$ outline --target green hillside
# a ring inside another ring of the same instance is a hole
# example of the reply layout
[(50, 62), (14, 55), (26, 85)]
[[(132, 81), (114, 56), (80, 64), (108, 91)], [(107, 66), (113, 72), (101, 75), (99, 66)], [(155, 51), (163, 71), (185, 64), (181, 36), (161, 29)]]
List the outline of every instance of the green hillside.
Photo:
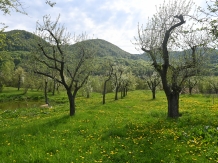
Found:
[[(5, 48), (6, 51), (30, 51), (35, 47), (37, 46), (36, 39), (39, 39), (39, 37), (34, 34), (27, 31), (21, 30), (13, 30), (11, 31), (5, 32), (7, 40), (7, 45)], [(143, 56), (139, 55), (134, 55), (124, 51), (117, 46), (110, 43), (110, 42), (100, 39), (90, 39), (92, 40), (88, 40), (84, 41), (86, 42), (88, 46), (92, 46), (95, 49), (97, 49), (97, 56), (100, 57), (110, 56), (118, 58), (122, 58), (137, 59), (143, 58)], [(74, 47), (76, 45), (72, 45), (69, 47), (69, 51), (71, 51)]]
[(29, 32), (22, 30), (13, 30), (11, 31), (5, 32), (6, 36), (7, 44), (4, 50), (9, 51), (31, 51), (37, 45), (35, 39), (36, 41), (37, 36)]
[[(97, 54), (96, 55), (98, 64), (102, 65), (103, 64), (104, 64), (106, 60), (110, 60), (112, 62), (118, 62), (123, 65), (127, 66), (132, 69), (132, 71), (136, 74), (143, 70), (145, 65), (148, 65), (148, 63), (145, 59), (145, 55), (134, 55), (127, 52), (119, 48), (118, 46), (114, 45), (107, 41), (100, 39), (90, 39), (83, 42), (87, 45), (95, 49)], [(36, 39), (39, 39), (39, 37), (32, 33), (22, 30), (12, 30), (14, 31), (5, 32), (7, 40), (7, 44), (4, 50), (4, 53), (6, 53), (11, 56), (14, 60), (15, 66), (20, 66), (25, 68), (28, 62), (31, 53), (33, 49), (37, 47), (37, 44)], [(67, 50), (70, 55), (76, 47), (78, 45), (74, 44), (67, 47)], [(101, 72), (96, 72), (96, 74), (101, 74)], [(104, 71), (104, 69), (102, 69), (98, 71)]]
[[(95, 49), (97, 54), (97, 62), (101, 65), (105, 63), (105, 61), (109, 60), (112, 62), (118, 62), (123, 65), (127, 66), (137, 75), (141, 73), (145, 69), (147, 69), (145, 67), (149, 66), (149, 58), (146, 54), (140, 55), (135, 54), (131, 54), (121, 49), (117, 46), (107, 41), (100, 39), (90, 39), (83, 42), (87, 45)], [(31, 52), (37, 45), (36, 39), (40, 39), (39, 37), (34, 34), (27, 31), (21, 30), (15, 30), (11, 31), (5, 32), (7, 40), (7, 44), (4, 50), (9, 55), (14, 59), (15, 66), (20, 66), (24, 67), (24, 63), (28, 63), (28, 60)], [(209, 60), (207, 65), (206, 63), (206, 67), (210, 70), (210, 74), (217, 75), (218, 75), (218, 70), (217, 66), (218, 60), (218, 52), (217, 50), (213, 50), (211, 54), (210, 54), (208, 58)], [(71, 54), (76, 47), (78, 45), (75, 44), (71, 45), (67, 48), (69, 54)], [(173, 58), (177, 58), (182, 53), (180, 52), (173, 52), (172, 54)], [(96, 74), (101, 74), (101, 72), (96, 72)], [(106, 70), (102, 69), (98, 71), (104, 71)], [(44, 43), (46, 43), (45, 40)]]

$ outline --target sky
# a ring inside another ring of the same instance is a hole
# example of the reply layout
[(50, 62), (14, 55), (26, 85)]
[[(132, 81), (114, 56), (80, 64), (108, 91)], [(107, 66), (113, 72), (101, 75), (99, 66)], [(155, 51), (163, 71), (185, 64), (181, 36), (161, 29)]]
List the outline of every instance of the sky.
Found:
[[(92, 38), (103, 39), (113, 44), (130, 53), (135, 54), (139, 54), (140, 52), (136, 50), (132, 42), (134, 42), (134, 36), (137, 36), (137, 28), (138, 24), (145, 24), (147, 18), (152, 16), (156, 11), (156, 6), (163, 3), (164, 0), (49, 0), (52, 2), (56, 2), (56, 4), (52, 7), (45, 3), (45, 0), (19, 0), (22, 4), (25, 11), (28, 15), (17, 13), (12, 11), (10, 15), (5, 15), (1, 14), (0, 17), (1, 22), (5, 23), (8, 27), (5, 31), (16, 30), (14, 29), (25, 30), (34, 33), (36, 28), (36, 23), (37, 21), (42, 24), (43, 16), (47, 15), (51, 16), (52, 20), (56, 20), (56, 19), (60, 13), (60, 18), (59, 23), (63, 25), (67, 28), (67, 31), (74, 35), (74, 34), (78, 35), (82, 33), (85, 33)], [(205, 6), (207, 0), (193, 0), (197, 6)]]

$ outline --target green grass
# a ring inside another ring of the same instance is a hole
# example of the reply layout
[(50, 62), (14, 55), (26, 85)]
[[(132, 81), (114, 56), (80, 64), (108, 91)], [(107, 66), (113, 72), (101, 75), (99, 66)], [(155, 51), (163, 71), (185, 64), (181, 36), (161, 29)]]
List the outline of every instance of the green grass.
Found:
[(101, 95), (93, 93), (91, 98), (78, 97), (76, 101), (76, 115), (72, 117), (68, 116), (69, 114), (68, 104), (64, 93), (58, 96), (50, 96), (50, 100), (55, 104), (52, 109), (35, 108), (11, 110), (0, 110), (0, 163), (4, 163), (17, 162), (22, 163), (26, 162), (31, 163), (58, 162), (63, 163), (83, 163), (97, 162), (110, 163), (146, 163), (173, 162), (184, 163), (197, 162), (201, 163), (218, 162), (218, 99), (201, 95), (181, 95), (180, 102), (180, 110), (182, 117), (175, 119), (171, 119), (167, 118), (167, 110), (166, 99), (163, 92), (157, 92), (157, 100), (151, 100), (151, 95), (150, 91), (135, 91), (128, 93), (128, 96), (117, 101), (113, 100), (114, 94), (107, 94), (106, 98), (107, 100), (105, 105), (101, 105)]
[(19, 92), (17, 89), (17, 88), (8, 87), (4, 87), (3, 92), (0, 93), (0, 102), (20, 101), (31, 100), (43, 100), (44, 96), (42, 92), (40, 94), (39, 91), (34, 90), (30, 90), (26, 93), (28, 94), (24, 94), (24, 90), (22, 88)]

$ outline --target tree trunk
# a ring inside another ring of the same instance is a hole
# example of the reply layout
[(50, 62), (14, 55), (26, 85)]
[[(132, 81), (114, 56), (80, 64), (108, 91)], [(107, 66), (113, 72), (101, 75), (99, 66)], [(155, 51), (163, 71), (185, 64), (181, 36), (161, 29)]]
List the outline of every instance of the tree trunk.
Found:
[(121, 98), (122, 100), (124, 96), (123, 93), (123, 87), (120, 92), (121, 94)]
[(55, 95), (55, 91), (56, 87), (55, 89), (56, 85), (56, 82), (54, 78), (53, 82), (53, 86), (52, 93), (53, 97)]
[(168, 106), (168, 117), (174, 118), (178, 118), (180, 116), (179, 113), (179, 93), (177, 92), (174, 92), (170, 93), (168, 96), (167, 94)]
[(57, 94), (61, 93), (59, 91), (60, 84), (58, 83), (56, 83), (56, 91), (59, 93)]
[(115, 92), (115, 100), (118, 100), (118, 93), (119, 87), (116, 87)]
[(155, 92), (156, 93), (155, 87), (153, 87), (152, 90), (152, 97), (153, 101), (156, 97), (155, 94), (156, 96)]
[(70, 88), (68, 91), (67, 89), (67, 93), (70, 106), (70, 116), (76, 115), (75, 114), (75, 95), (72, 94), (72, 93)]
[(192, 92), (193, 87), (189, 87), (189, 93), (191, 96)]
[(105, 104), (105, 100), (106, 92), (106, 85), (108, 80), (107, 79), (104, 83), (103, 94), (103, 104)]
[(48, 81), (46, 79), (45, 81), (44, 93), (45, 99), (45, 103), (48, 104), (49, 104), (47, 94), (47, 89)]
[(21, 84), (21, 76), (19, 74), (18, 81), (18, 92), (20, 90)]
[(90, 98), (90, 93), (91, 92), (87, 91), (87, 96), (85, 97)]
[(123, 91), (123, 97), (127, 96), (126, 95), (126, 88), (124, 86)]

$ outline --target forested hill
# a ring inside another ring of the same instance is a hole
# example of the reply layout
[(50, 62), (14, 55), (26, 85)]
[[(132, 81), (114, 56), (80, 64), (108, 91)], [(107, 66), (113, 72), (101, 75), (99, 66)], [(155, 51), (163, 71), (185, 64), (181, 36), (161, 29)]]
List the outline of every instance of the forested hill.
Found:
[[(95, 49), (95, 50), (97, 54), (97, 61), (99, 65), (105, 64), (104, 60), (105, 61), (109, 60), (113, 62), (114, 61), (118, 62), (122, 65), (127, 66), (131, 69), (133, 73), (137, 74), (142, 72), (143, 70), (144, 72), (145, 66), (149, 65), (146, 59), (145, 55), (141, 55), (131, 54), (123, 50), (117, 46), (107, 41), (100, 39), (91, 39), (84, 41), (86, 45), (86, 46), (90, 46)], [(27, 64), (29, 60), (32, 51), (37, 45), (37, 41), (35, 40), (40, 39), (40, 38), (34, 34), (23, 30), (12, 30), (14, 31), (5, 32), (7, 40), (5, 48), (3, 49), (5, 55), (13, 60), (16, 67), (20, 66), (24, 68), (26, 72), (27, 70), (28, 72)], [(69, 54), (73, 52), (73, 50), (77, 45), (78, 44), (74, 44), (67, 47), (67, 50), (69, 50)], [(100, 74), (105, 71), (102, 69), (98, 71), (100, 72), (96, 72), (96, 74)]]
[(26, 51), (30, 52), (36, 45), (36, 38), (38, 38), (37, 36), (29, 32), (22, 30), (11, 30), (13, 31), (4, 32), (6, 35), (6, 48), (5, 46), (4, 50), (9, 51)]
[[(4, 49), (4, 50), (9, 51), (27, 51), (29, 52), (37, 45), (35, 40), (39, 37), (36, 35), (27, 31), (21, 30), (13, 30), (11, 31), (5, 32), (7, 40), (6, 46)], [(100, 39), (93, 39), (89, 40), (86, 40), (87, 44), (95, 48), (97, 52), (97, 56), (100, 57), (104, 57), (109, 56), (117, 58), (125, 58), (137, 60), (138, 59), (144, 59), (144, 56), (142, 55), (134, 55), (127, 52), (121, 49), (117, 46), (107, 41)], [(75, 45), (71, 45), (69, 48), (70, 51), (74, 46)]]
[[(99, 58), (98, 62), (102, 64), (104, 60), (109, 59), (112, 61), (117, 61), (121, 64), (130, 67), (135, 73), (139, 73), (145, 69), (145, 65), (148, 66), (148, 62), (149, 60), (147, 56), (143, 55), (131, 54), (123, 50), (117, 46), (107, 41), (100, 39), (91, 39), (85, 41), (87, 45), (92, 47), (96, 50), (97, 54), (98, 59)], [(14, 60), (15, 66), (19, 66), (23, 67), (22, 63), (26, 63), (30, 54), (31, 50), (35, 48), (37, 45), (36, 39), (40, 38), (34, 34), (27, 31), (21, 30), (12, 30), (14, 31), (5, 32), (7, 40), (6, 45), (3, 51), (7, 51), (7, 56), (12, 56), (10, 57)], [(218, 75), (218, 55), (217, 51), (215, 50), (216, 52), (210, 55), (210, 60), (208, 66), (208, 67), (214, 74)], [(77, 44), (74, 44), (69, 46), (69, 51), (72, 52), (76, 45)], [(174, 56), (178, 56), (177, 55), (178, 52), (175, 52)]]
[[(94, 47), (94, 49), (97, 49), (97, 56), (101, 57), (112, 56), (110, 57), (120, 58), (124, 58), (136, 60), (139, 59), (145, 59), (143, 55), (131, 54), (123, 50), (117, 46), (107, 41), (100, 39), (93, 39), (89, 40), (84, 41), (90, 46)], [(72, 47), (70, 48), (73, 48), (73, 44)]]

